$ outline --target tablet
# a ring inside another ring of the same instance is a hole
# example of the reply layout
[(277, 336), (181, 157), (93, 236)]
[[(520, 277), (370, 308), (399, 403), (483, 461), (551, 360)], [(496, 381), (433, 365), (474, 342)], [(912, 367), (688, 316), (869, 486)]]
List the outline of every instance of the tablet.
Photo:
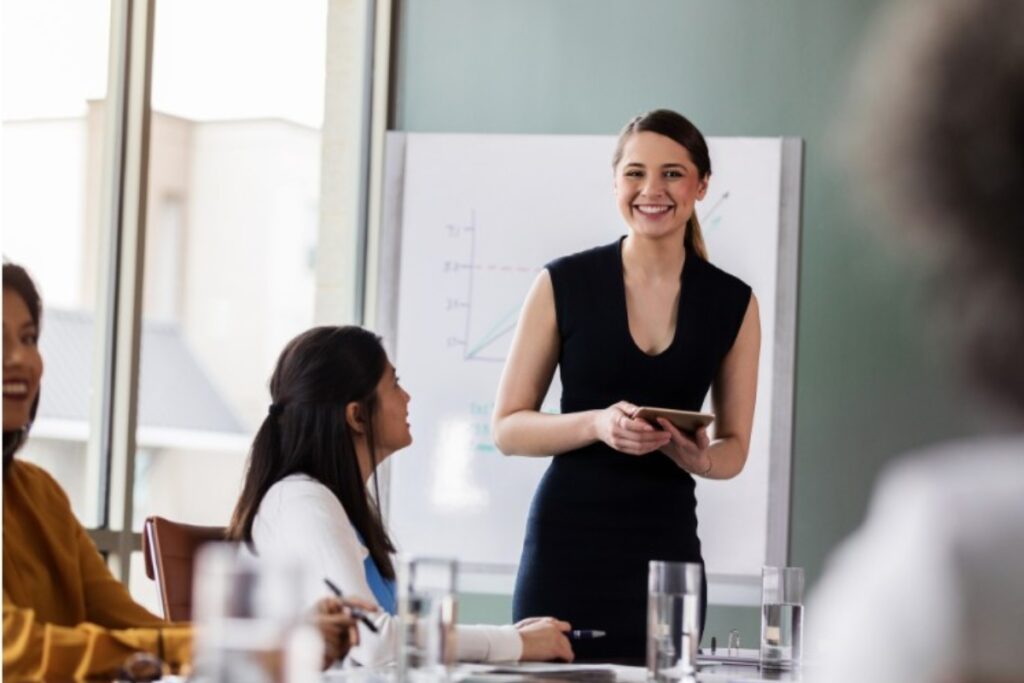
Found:
[(679, 429), (689, 432), (695, 432), (700, 428), (709, 426), (714, 420), (714, 414), (653, 407), (640, 407), (629, 417), (636, 418), (642, 418), (647, 420), (657, 427), (656, 418), (661, 417), (666, 419)]

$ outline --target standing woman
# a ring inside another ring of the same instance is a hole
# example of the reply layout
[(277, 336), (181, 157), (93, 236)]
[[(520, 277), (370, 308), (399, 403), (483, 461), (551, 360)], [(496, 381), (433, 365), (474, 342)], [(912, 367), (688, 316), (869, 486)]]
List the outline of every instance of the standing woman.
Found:
[[(633, 118), (621, 132), (613, 161), (616, 200), (629, 234), (613, 243), (552, 261), (538, 277), (527, 297), (498, 391), (493, 424), (495, 442), (503, 453), (554, 457), (536, 492), (530, 512), (514, 598), (514, 614), (554, 613), (579, 627), (605, 630), (606, 638), (576, 643), (576, 657), (643, 662), (645, 651), (647, 570), (650, 559), (703, 563), (697, 525), (694, 477), (727, 480), (743, 470), (748, 451), (755, 400), (760, 334), (757, 301), (748, 285), (710, 264), (694, 207), (705, 195), (712, 170), (707, 145), (700, 131), (681, 114), (657, 109)], [(704, 429), (688, 435), (661, 419), (657, 427), (630, 415), (640, 405), (699, 411), (710, 387), (716, 420), (713, 440)], [(539, 409), (557, 365), (563, 386), (560, 415), (542, 414)], [(702, 623), (707, 585), (701, 599)]]

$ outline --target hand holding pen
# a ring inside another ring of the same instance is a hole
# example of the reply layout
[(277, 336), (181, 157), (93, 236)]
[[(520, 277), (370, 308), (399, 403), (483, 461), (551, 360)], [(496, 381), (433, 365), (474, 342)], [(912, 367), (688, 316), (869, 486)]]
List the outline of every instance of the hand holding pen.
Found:
[(571, 663), (575, 657), (569, 637), (572, 628), (570, 623), (550, 617), (532, 617), (519, 621), (515, 625), (522, 642), (521, 661), (546, 661), (559, 660)]
[(345, 657), (351, 648), (359, 642), (359, 635), (354, 618), (346, 609), (342, 602), (334, 598), (323, 598), (316, 603), (312, 621), (319, 632), (324, 645), (324, 653), (323, 668), (325, 669)]
[[(352, 616), (362, 622), (372, 633), (378, 633), (379, 629), (364, 609), (347, 600), (344, 605), (348, 609)], [(339, 599), (344, 599), (341, 589), (330, 579), (325, 577), (324, 582), (330, 591)]]

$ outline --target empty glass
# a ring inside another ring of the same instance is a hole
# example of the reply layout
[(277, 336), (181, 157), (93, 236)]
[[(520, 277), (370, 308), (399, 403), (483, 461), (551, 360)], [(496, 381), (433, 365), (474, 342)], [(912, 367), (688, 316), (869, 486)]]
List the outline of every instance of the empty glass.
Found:
[(400, 560), (398, 571), (398, 605), (401, 630), (398, 655), (399, 680), (446, 680), (456, 659), (455, 641), (457, 560), (441, 558), (412, 558)]
[(760, 644), (760, 665), (766, 669), (791, 669), (799, 666), (802, 654), (803, 604), (804, 573), (801, 567), (764, 567), (762, 571), (762, 610)]
[(319, 681), (323, 654), (323, 643), (319, 633), (309, 620), (311, 602), (306, 594), (303, 565), (296, 560), (256, 558), (238, 552), (236, 544), (212, 543), (204, 546), (197, 555), (193, 588), (193, 617), (196, 628), (193, 681), (225, 683), (302, 683)]
[(693, 563), (651, 561), (649, 565), (647, 664), (648, 679), (656, 681), (665, 681), (692, 676), (696, 670), (697, 653), (700, 640), (699, 625), (699, 610), (703, 569), (701, 564)]

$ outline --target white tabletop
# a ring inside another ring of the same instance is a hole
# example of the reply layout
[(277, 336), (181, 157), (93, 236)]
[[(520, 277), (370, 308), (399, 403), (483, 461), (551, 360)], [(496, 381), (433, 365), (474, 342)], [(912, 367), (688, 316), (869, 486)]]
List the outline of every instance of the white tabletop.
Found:
[[(454, 672), (451, 680), (455, 683), (568, 683), (573, 681), (589, 683), (648, 683), (646, 668), (608, 664), (556, 664), (529, 663), (503, 665), (461, 664)], [(678, 683), (760, 683), (768, 681), (796, 682), (801, 680), (799, 672), (779, 672), (762, 670), (755, 666), (728, 664), (702, 664), (695, 678), (681, 679)], [(385, 669), (333, 669), (324, 673), (324, 681), (343, 683), (394, 683), (395, 678), (393, 666)]]

